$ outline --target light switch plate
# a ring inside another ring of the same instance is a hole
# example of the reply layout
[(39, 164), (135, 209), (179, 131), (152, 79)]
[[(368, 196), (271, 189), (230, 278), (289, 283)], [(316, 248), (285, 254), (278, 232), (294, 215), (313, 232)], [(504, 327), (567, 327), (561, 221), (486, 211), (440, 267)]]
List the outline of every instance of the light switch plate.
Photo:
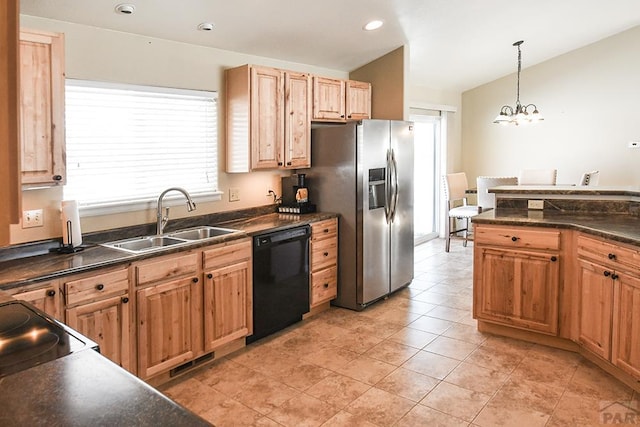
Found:
[(238, 201), (240, 200), (239, 193), (239, 189), (237, 188), (231, 188), (229, 191), (229, 201), (231, 202)]
[(22, 220), (22, 228), (43, 227), (43, 209), (36, 209), (34, 210), (27, 210), (23, 211)]

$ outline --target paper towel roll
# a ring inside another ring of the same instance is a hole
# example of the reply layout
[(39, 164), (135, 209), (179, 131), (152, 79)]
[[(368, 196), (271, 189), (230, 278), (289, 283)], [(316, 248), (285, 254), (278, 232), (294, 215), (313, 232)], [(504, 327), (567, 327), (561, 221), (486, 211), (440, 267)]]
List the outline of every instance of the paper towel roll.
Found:
[[(61, 212), (62, 228), (63, 244), (66, 245), (72, 244), (74, 248), (82, 244), (82, 237), (79, 216), (78, 205), (76, 200), (67, 200), (61, 202)], [(68, 224), (70, 221), (71, 237), (69, 235), (69, 228)]]

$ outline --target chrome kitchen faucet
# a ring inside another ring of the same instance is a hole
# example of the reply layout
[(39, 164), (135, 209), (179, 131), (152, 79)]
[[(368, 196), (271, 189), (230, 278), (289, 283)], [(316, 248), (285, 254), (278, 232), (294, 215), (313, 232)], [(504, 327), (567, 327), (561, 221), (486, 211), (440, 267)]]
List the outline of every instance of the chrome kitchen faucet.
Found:
[(157, 235), (163, 235), (163, 230), (167, 223), (169, 219), (169, 209), (167, 206), (165, 215), (162, 214), (162, 202), (165, 194), (171, 191), (179, 191), (186, 197), (187, 201), (187, 208), (189, 212), (190, 212), (196, 209), (196, 205), (189, 194), (185, 189), (177, 187), (173, 187), (167, 189), (162, 192), (158, 198), (157, 203)]

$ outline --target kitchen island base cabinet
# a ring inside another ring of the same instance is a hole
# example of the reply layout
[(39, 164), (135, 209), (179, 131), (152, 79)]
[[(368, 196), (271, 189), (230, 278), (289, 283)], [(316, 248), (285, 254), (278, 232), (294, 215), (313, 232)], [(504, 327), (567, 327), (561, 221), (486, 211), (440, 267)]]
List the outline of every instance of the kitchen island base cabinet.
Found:
[(579, 313), (578, 340), (580, 344), (595, 354), (605, 359), (609, 359), (611, 352), (611, 327), (613, 308), (613, 281), (608, 274), (603, 274), (607, 269), (596, 264), (580, 260), (579, 289)]
[(640, 278), (636, 277), (632, 277), (621, 273), (615, 287), (613, 327), (612, 358), (612, 362), (621, 369), (636, 378), (640, 381)]

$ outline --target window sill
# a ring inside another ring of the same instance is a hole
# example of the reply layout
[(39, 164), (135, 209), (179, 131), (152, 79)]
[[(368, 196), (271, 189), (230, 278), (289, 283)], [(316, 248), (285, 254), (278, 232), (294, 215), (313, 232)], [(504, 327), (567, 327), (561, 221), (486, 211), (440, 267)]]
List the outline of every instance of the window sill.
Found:
[[(153, 210), (157, 209), (157, 199), (132, 202), (119, 202), (106, 205), (82, 206), (79, 207), (80, 217), (88, 217), (148, 210)], [(192, 195), (192, 198), (196, 204), (204, 202), (219, 201), (222, 199), (223, 192), (210, 193), (197, 195)], [(166, 195), (163, 200), (163, 206), (166, 207), (178, 206), (186, 204), (184, 196), (180, 194), (172, 195)]]

